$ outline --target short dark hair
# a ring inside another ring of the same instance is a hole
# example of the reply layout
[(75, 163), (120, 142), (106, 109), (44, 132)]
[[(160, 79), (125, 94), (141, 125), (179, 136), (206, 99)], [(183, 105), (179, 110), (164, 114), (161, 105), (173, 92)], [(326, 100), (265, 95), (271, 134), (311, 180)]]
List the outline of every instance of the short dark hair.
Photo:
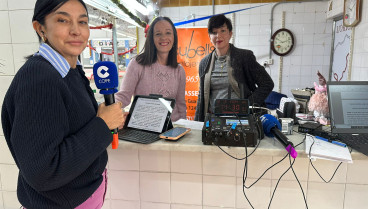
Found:
[[(46, 24), (45, 23), (45, 17), (49, 14), (53, 12), (59, 8), (67, 2), (71, 0), (37, 0), (36, 4), (35, 2), (34, 14), (32, 20), (32, 22), (35, 21), (39, 22), (42, 25)], [(88, 10), (86, 4), (82, 1), (84, 0), (78, 0), (83, 6), (86, 10), (88, 16)], [(39, 41), (41, 41), (41, 37), (36, 33), (39, 39)]]
[(223, 14), (219, 14), (211, 17), (208, 22), (208, 33), (212, 35), (213, 29), (222, 27), (225, 23), (230, 32), (232, 31), (232, 25), (231, 20), (224, 15)]
[(151, 65), (157, 61), (157, 49), (154, 43), (154, 28), (157, 22), (164, 20), (165, 21), (169, 22), (172, 27), (173, 32), (174, 36), (174, 41), (172, 49), (169, 51), (168, 60), (167, 66), (172, 66), (170, 67), (176, 68), (178, 65), (177, 58), (178, 38), (176, 29), (172, 21), (167, 17), (156, 17), (149, 27), (146, 40), (142, 51), (138, 56), (137, 54), (136, 60), (139, 64), (144, 65)]

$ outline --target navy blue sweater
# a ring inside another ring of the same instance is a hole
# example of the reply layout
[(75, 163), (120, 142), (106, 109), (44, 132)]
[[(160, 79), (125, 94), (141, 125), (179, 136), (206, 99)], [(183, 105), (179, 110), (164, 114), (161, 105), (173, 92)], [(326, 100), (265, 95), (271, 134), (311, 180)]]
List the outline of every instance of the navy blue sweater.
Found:
[(4, 135), (12, 155), (19, 169), (18, 185), (17, 190), (18, 198), (21, 204), (28, 209), (61, 209), (74, 208), (89, 198), (102, 182), (102, 175), (107, 163), (107, 153), (106, 149), (112, 141), (111, 132), (102, 118), (96, 117), (98, 106), (92, 91), (81, 67), (72, 70), (63, 78), (51, 64), (41, 56), (33, 56), (25, 63), (15, 76), (5, 96), (2, 108), (1, 116)]

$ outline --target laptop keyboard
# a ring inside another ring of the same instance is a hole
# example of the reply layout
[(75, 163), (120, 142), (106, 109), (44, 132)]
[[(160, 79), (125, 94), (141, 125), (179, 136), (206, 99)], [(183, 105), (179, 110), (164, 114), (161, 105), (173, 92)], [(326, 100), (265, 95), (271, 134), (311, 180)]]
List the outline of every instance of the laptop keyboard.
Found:
[(125, 130), (123, 129), (119, 131), (119, 139), (133, 142), (145, 144), (153, 143), (154, 142), (160, 140), (159, 135), (158, 133), (153, 133), (141, 131), (131, 129)]
[(343, 142), (350, 146), (355, 145), (368, 145), (368, 134), (361, 134), (357, 135), (347, 134), (338, 134), (337, 139), (338, 139)]

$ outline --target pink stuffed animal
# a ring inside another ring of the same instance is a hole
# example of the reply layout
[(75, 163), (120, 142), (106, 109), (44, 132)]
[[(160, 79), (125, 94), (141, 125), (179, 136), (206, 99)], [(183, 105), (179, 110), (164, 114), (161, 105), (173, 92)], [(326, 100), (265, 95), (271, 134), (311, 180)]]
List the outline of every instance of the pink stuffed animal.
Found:
[(309, 110), (314, 112), (315, 121), (317, 121), (324, 125), (325, 125), (329, 124), (329, 120), (325, 117), (328, 117), (329, 113), (328, 101), (327, 94), (327, 90), (326, 81), (322, 74), (318, 71), (317, 75), (319, 76), (319, 85), (317, 85), (314, 81), (315, 92), (316, 93), (312, 95), (308, 105)]

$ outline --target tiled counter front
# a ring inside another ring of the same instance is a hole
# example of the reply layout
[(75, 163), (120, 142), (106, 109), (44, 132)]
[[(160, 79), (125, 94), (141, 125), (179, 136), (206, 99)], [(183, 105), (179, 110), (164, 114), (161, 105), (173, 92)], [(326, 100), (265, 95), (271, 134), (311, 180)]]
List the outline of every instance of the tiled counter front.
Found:
[[(251, 208), (244, 196), (242, 188), (242, 179), (245, 160), (236, 160), (223, 153), (218, 147), (202, 145), (200, 131), (192, 131), (178, 142), (159, 141), (149, 145), (145, 145), (121, 141), (118, 150), (109, 149), (108, 177), (109, 182), (104, 209), (224, 209), (240, 209)], [(367, 208), (368, 201), (368, 158), (361, 154), (354, 152), (353, 156), (354, 164), (342, 164), (333, 179), (330, 183), (324, 183), (312, 167), (304, 151), (304, 143), (298, 149), (299, 154), (293, 166), (295, 172), (304, 191), (309, 209), (356, 209)], [(249, 189), (245, 189), (246, 194), (255, 209), (268, 208), (275, 186), (277, 186), (270, 208), (277, 209), (291, 208), (296, 209), (302, 209), (306, 208), (301, 190), (291, 170), (286, 173), (277, 185), (278, 180), (290, 165), (288, 157), (286, 159), (272, 168), (255, 184)], [(250, 186), (269, 167), (279, 161), (285, 156), (286, 152), (277, 141), (268, 138), (261, 141), (260, 147), (248, 159), (248, 164), (246, 186)], [(313, 163), (322, 176), (328, 181), (338, 165), (338, 162), (318, 160)], [(222, 147), (228, 152), (238, 158), (244, 158), (245, 149), (238, 147)], [(288, 137), (296, 144), (304, 140), (302, 135), (295, 134)], [(249, 154), (254, 148), (248, 148)]]

